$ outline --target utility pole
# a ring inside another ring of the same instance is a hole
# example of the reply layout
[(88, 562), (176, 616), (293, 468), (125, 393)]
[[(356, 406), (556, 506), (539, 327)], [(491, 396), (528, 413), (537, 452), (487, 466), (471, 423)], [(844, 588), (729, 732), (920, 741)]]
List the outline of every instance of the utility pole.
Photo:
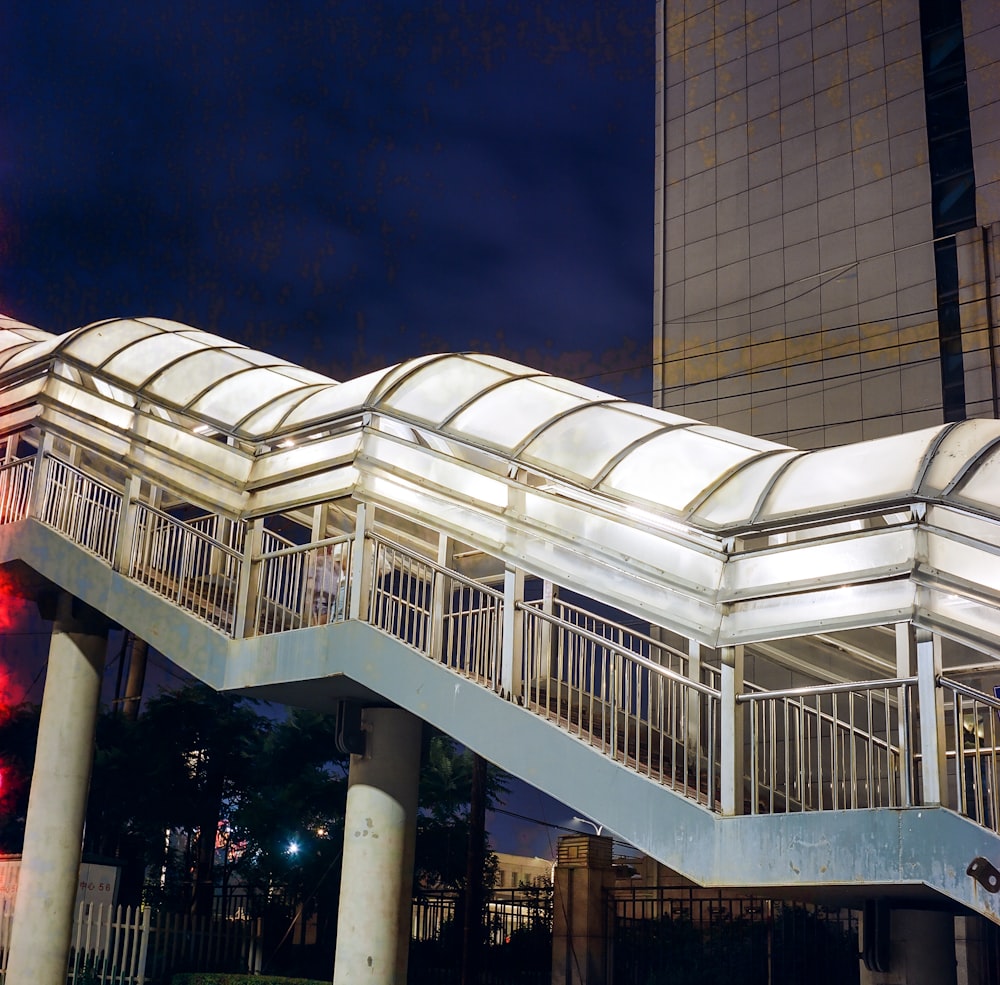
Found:
[(148, 644), (143, 640), (130, 633), (129, 638), (129, 668), (122, 708), (123, 717), (134, 722), (138, 716), (145, 678), (147, 662)]
[(487, 761), (473, 752), (469, 821), (469, 837), (466, 864), (466, 887), (464, 903), (461, 985), (478, 985), (483, 939), (483, 877), (485, 858), (485, 843), (486, 787)]

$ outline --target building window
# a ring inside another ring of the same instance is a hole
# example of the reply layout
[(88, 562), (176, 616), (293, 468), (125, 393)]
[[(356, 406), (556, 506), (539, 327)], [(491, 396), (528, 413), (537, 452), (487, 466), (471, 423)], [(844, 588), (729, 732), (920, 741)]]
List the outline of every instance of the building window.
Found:
[(920, 16), (929, 161), (931, 180), (940, 356), (944, 419), (948, 421), (965, 419), (965, 389), (957, 251), (954, 233), (976, 225), (976, 192), (968, 101), (961, 0), (920, 0)]

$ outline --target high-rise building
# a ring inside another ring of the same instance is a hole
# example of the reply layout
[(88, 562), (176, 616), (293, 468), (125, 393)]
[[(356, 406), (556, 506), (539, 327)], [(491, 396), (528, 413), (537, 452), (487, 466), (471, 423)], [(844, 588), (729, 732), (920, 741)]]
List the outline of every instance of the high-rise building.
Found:
[(1000, 271), (1000, 3), (985, 0), (658, 0), (656, 283), (654, 339), (654, 403), (685, 415), (802, 447), (820, 447), (896, 433), (967, 417), (998, 417), (998, 275)]

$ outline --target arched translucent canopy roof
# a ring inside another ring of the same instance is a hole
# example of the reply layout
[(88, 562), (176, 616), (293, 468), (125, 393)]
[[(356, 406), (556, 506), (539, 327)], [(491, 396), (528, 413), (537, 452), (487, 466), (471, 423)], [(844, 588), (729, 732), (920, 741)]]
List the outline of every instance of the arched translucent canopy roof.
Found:
[(497, 460), (597, 498), (628, 505), (716, 532), (756, 527), (923, 498), (954, 501), (990, 516), (1000, 515), (1000, 423), (973, 421), (821, 451), (803, 452), (637, 404), (496, 357), (473, 354), (425, 356), (343, 383), (212, 334), (164, 319), (144, 318), (101, 321), (58, 338), (9, 319), (0, 319), (0, 384), (32, 364), (61, 362), (102, 385), (117, 399), (160, 406), (250, 445), (267, 445), (373, 414), (435, 437), (444, 449), (473, 448)]

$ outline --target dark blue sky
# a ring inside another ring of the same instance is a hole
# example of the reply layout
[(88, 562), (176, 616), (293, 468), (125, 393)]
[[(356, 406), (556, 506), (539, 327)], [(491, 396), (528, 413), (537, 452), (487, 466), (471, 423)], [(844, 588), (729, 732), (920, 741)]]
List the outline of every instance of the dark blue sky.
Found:
[[(175, 318), (345, 379), (427, 351), (486, 350), (647, 403), (651, 387), (655, 0), (467, 0), (303, 2), (180, 0), (167, 4), (50, 2), (10, 4), (0, 17), (0, 311), (57, 334), (107, 316), (151, 315)], [(548, 853), (559, 831), (494, 819), (502, 850)], [(518, 787), (510, 809), (564, 824), (573, 815), (541, 794)], [(36, 674), (27, 667), (13, 677), (25, 690)], [(40, 680), (28, 698), (40, 700)]]
[(651, 351), (654, 66), (654, 0), (589, 0), (275, 3), (256, 0), (138, 5), (97, 1), (15, 6), (3, 15), (2, 197), (0, 207), (0, 310), (56, 333), (104, 317), (149, 314), (175, 318), (345, 378), (425, 351), (488, 350), (647, 402)]

